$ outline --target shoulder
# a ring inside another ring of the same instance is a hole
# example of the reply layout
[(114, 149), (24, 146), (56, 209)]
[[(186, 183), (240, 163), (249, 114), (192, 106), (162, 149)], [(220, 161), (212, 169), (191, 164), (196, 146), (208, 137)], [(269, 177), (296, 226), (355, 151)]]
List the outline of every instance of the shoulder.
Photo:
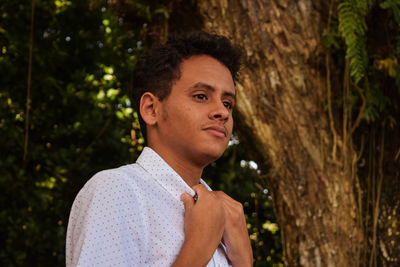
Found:
[(79, 192), (75, 199), (73, 206), (73, 209), (87, 209), (89, 206), (94, 207), (98, 206), (100, 208), (106, 204), (119, 203), (120, 206), (124, 203), (136, 201), (136, 200), (142, 189), (145, 185), (143, 176), (144, 174), (140, 167), (135, 164), (131, 164), (112, 169), (104, 170), (97, 173), (91, 178), (87, 182)]
[(79, 194), (90, 193), (101, 191), (112, 191), (120, 189), (118, 188), (123, 188), (135, 186), (141, 178), (140, 170), (136, 164), (132, 164), (128, 165), (125, 165), (118, 168), (110, 169), (101, 171), (97, 173), (91, 177), (80, 191)]
[[(139, 247), (146, 247), (147, 234), (145, 233), (137, 237), (133, 243), (132, 235), (145, 227), (143, 216), (143, 205), (141, 199), (141, 170), (133, 164), (120, 167), (115, 169), (105, 170), (97, 173), (85, 184), (76, 197), (70, 212), (67, 234), (66, 250), (67, 266), (88, 265), (102, 265), (101, 262), (112, 259), (119, 259), (132, 258), (142, 254)], [(125, 244), (126, 249), (120, 249), (119, 244)]]
[(140, 171), (132, 164), (113, 169), (106, 170), (96, 173), (84, 186), (79, 192), (74, 201), (70, 213), (68, 231), (75, 236), (79, 236), (79, 233), (83, 231), (87, 232), (106, 227), (109, 225), (116, 225), (131, 217), (136, 218), (139, 224), (141, 220), (143, 208), (142, 199), (142, 186), (139, 181), (141, 180)]

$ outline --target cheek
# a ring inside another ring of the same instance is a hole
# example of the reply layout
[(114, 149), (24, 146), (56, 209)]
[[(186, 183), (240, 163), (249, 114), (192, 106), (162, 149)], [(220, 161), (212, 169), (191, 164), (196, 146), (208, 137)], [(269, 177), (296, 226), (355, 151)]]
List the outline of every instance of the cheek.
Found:
[(164, 112), (162, 114), (162, 120), (165, 121), (167, 120), (169, 116), (168, 117), (168, 113), (165, 109)]
[(191, 107), (187, 106), (183, 106), (181, 105), (176, 108), (171, 109), (168, 113), (169, 119), (171, 121), (175, 124), (179, 125), (181, 127), (188, 127), (196, 121), (196, 115), (193, 111)]
[(228, 131), (232, 134), (234, 122), (232, 115), (231, 115), (227, 124)]

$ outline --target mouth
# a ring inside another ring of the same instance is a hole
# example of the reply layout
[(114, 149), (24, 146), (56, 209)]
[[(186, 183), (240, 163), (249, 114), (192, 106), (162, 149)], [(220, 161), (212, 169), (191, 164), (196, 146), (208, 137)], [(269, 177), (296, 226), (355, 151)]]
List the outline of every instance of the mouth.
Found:
[(208, 127), (204, 129), (206, 131), (218, 137), (227, 137), (227, 132), (225, 128), (220, 126), (210, 126), (212, 127)]

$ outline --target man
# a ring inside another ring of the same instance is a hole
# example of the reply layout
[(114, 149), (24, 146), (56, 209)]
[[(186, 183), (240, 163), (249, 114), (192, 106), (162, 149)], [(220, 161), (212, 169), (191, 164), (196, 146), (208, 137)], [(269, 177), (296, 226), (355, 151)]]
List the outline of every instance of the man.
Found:
[(169, 40), (165, 45), (153, 48), (140, 59), (135, 69), (133, 87), (136, 110), (140, 111), (141, 128), (148, 144), (139, 157), (136, 163), (96, 174), (79, 193), (72, 208), (68, 228), (66, 250), (66, 266), (248, 266), (252, 265), (252, 253), (242, 206), (224, 193), (211, 191), (201, 178), (203, 168), (221, 156), (229, 141), (233, 127), (232, 110), (235, 104), (236, 96), (234, 83), (240, 66), (240, 53), (225, 37), (203, 33), (194, 33)]

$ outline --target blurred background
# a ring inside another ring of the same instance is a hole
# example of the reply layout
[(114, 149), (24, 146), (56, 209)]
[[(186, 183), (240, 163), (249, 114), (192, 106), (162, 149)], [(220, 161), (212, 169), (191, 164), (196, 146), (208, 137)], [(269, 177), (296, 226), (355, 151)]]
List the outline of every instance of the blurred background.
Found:
[(63, 266), (66, 230), (70, 208), (79, 190), (92, 175), (101, 170), (135, 162), (144, 145), (139, 126), (137, 113), (132, 107), (129, 96), (130, 81), (138, 56), (154, 44), (164, 42), (170, 34), (200, 29), (228, 36), (244, 53), (244, 65), (237, 84), (238, 100), (236, 105), (234, 134), (223, 156), (204, 170), (203, 177), (214, 189), (224, 191), (244, 205), (256, 266), (394, 266), (400, 265), (400, 7), (400, 0), (215, 0), (211, 1), (193, 0), (1, 0), (0, 8), (0, 266)]
[[(1, 153), (0, 168), (0, 266), (64, 266), (65, 236), (70, 207), (78, 191), (91, 176), (98, 171), (134, 162), (143, 148), (144, 141), (140, 133), (137, 112), (132, 109), (128, 94), (130, 79), (137, 58), (151, 43), (147, 38), (157, 33), (149, 32), (147, 28), (157, 13), (168, 17), (167, 8), (160, 3), (158, 9), (153, 9), (144, 1), (133, 1), (129, 4), (135, 11), (126, 23), (118, 7), (111, 1), (73, 1), (58, 0), (54, 1), (1, 1), (0, 6), (0, 144)], [(222, 190), (244, 204), (257, 267), (283, 263), (279, 229), (274, 217), (269, 193), (259, 176), (257, 165), (249, 156), (237, 136), (234, 136), (222, 158), (207, 168), (203, 176), (214, 189)]]

